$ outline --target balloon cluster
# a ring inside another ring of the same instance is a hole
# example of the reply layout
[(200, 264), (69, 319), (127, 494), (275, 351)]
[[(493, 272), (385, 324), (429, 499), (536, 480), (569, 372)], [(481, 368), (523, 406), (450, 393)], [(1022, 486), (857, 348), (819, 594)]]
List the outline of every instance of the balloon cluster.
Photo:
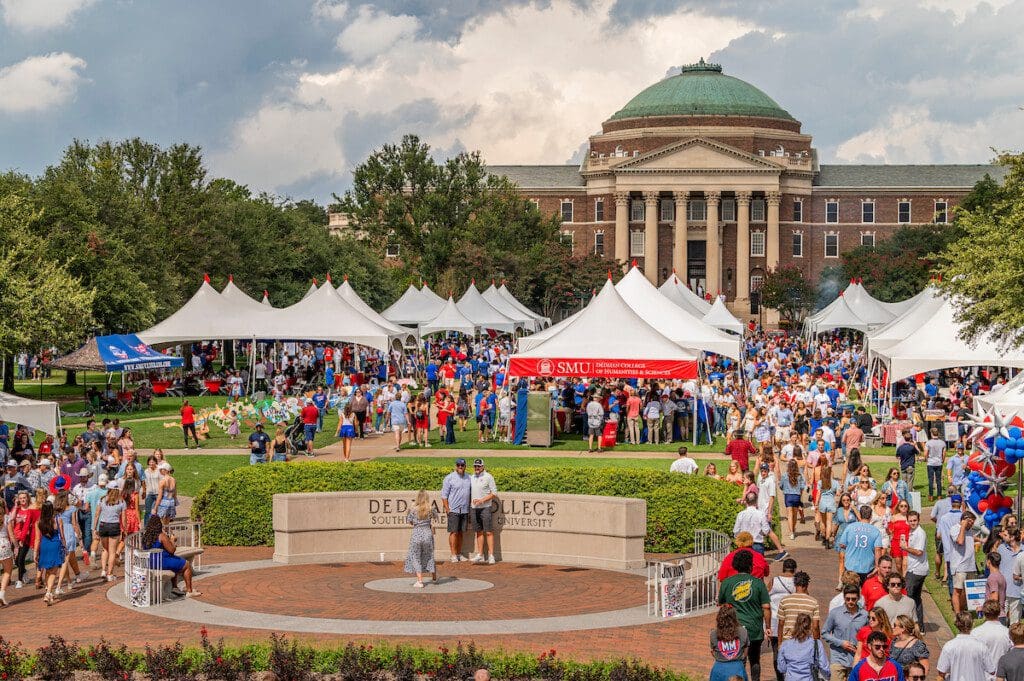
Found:
[(984, 418), (984, 426), (989, 427), (986, 432), (975, 431), (974, 450), (968, 458), (967, 467), (969, 471), (964, 491), (968, 506), (983, 518), (985, 525), (990, 529), (999, 523), (1003, 517), (1011, 512), (1014, 500), (1004, 494), (1008, 480), (1016, 473), (1016, 463), (1024, 458), (1024, 431), (1020, 426), (1024, 424), (1018, 417), (1014, 417), (1011, 426), (1007, 427), (998, 415), (991, 415)]

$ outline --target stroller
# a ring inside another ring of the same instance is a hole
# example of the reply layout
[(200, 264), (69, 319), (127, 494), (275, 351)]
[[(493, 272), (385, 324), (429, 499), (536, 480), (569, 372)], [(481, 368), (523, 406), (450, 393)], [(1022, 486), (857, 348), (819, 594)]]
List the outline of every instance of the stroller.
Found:
[(289, 455), (294, 456), (301, 452), (308, 457), (313, 456), (306, 450), (306, 443), (304, 431), (304, 425), (300, 416), (296, 416), (294, 420), (285, 430), (285, 434), (289, 449)]

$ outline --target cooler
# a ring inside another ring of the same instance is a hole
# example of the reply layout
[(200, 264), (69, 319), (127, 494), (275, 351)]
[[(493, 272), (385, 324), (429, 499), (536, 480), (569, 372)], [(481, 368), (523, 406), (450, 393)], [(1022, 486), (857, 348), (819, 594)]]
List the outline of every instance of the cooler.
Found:
[(605, 424), (600, 439), (600, 448), (605, 449), (613, 449), (616, 443), (617, 435), (618, 421), (609, 420)]

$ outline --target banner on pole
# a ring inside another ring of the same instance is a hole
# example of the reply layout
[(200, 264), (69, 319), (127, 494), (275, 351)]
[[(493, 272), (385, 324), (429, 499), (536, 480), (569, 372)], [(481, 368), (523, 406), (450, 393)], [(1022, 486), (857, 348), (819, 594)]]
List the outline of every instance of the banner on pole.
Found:
[(662, 378), (689, 379), (698, 378), (697, 361), (687, 360), (621, 359), (607, 358), (596, 359), (566, 358), (527, 358), (512, 356), (509, 365), (509, 376), (557, 376), (595, 378)]

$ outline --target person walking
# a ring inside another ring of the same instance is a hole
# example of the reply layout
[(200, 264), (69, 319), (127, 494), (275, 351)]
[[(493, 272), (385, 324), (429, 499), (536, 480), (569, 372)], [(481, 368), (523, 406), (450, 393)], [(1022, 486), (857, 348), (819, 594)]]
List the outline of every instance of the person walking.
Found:
[(862, 506), (859, 511), (860, 520), (847, 526), (837, 541), (840, 551), (840, 561), (846, 570), (857, 572), (863, 582), (875, 568), (878, 560), (881, 556), (886, 544), (884, 536), (873, 526), (869, 523), (872, 513), (870, 506)]
[(407, 406), (401, 399), (394, 399), (387, 403), (386, 410), (386, 415), (389, 417), (392, 431), (395, 439), (395, 452), (400, 451), (403, 434), (408, 428), (408, 413)]
[(936, 496), (941, 497), (942, 491), (942, 471), (946, 454), (946, 442), (940, 438), (938, 428), (930, 431), (931, 437), (925, 444), (927, 481), (928, 485), (928, 501), (933, 501)]
[(729, 605), (721, 605), (716, 618), (716, 627), (710, 631), (710, 646), (714, 662), (709, 677), (709, 681), (728, 681), (737, 677), (747, 679), (745, 667), (749, 644), (747, 630), (739, 624), (735, 608)]
[(1001, 657), (1013, 647), (1008, 628), (1000, 622), (1002, 610), (999, 602), (989, 597), (984, 603), (981, 609), (984, 622), (976, 627), (970, 632), (970, 636), (980, 642), (986, 651), (988, 663), (987, 668), (994, 672)]
[(905, 564), (906, 572), (905, 577), (907, 594), (915, 603), (916, 615), (915, 620), (919, 625), (923, 624), (923, 604), (922, 595), (924, 582), (929, 572), (929, 564), (926, 549), (926, 535), (924, 529), (920, 527), (920, 514), (916, 511), (910, 511), (907, 515), (907, 521), (911, 531), (905, 540), (904, 549), (906, 553)]
[(472, 488), (470, 477), (466, 473), (466, 460), (460, 457), (455, 460), (454, 470), (445, 477), (442, 484), (441, 493), (443, 507), (446, 514), (448, 537), (451, 556), (451, 562), (459, 562), (463, 560), (462, 551), (462, 542), (465, 531), (469, 530), (470, 507)]
[(806, 572), (800, 571), (793, 576), (794, 593), (784, 596), (779, 603), (777, 629), (775, 634), (782, 643), (795, 636), (797, 618), (803, 614), (810, 618), (809, 626), (816, 639), (820, 636), (821, 622), (818, 601), (808, 594), (810, 578)]
[(874, 605), (881, 608), (885, 611), (891, 622), (895, 622), (898, 616), (905, 616), (916, 623), (916, 603), (904, 593), (905, 582), (898, 572), (891, 572), (884, 583), (888, 589), (888, 593), (875, 601)]
[(186, 450), (190, 449), (188, 437), (190, 432), (195, 443), (196, 449), (200, 448), (200, 444), (197, 435), (195, 421), (195, 411), (188, 400), (184, 400), (179, 412), (181, 419), (181, 426), (183, 434), (185, 447)]
[(720, 586), (718, 598), (718, 605), (729, 605), (736, 609), (738, 619), (748, 633), (749, 649), (748, 659), (750, 672), (749, 678), (755, 681), (761, 680), (761, 665), (760, 660), (762, 645), (766, 635), (771, 635), (767, 628), (771, 618), (770, 597), (763, 581), (750, 575), (754, 560), (750, 552), (741, 551), (734, 553), (733, 566), (737, 573), (723, 581)]
[(321, 416), (320, 410), (312, 400), (308, 399), (300, 412), (300, 418), (303, 424), (306, 454), (307, 457), (312, 457), (314, 453), (314, 442)]
[(887, 651), (890, 646), (885, 634), (879, 631), (873, 631), (868, 635), (866, 643), (869, 653), (852, 668), (847, 681), (900, 681), (903, 677), (902, 670), (898, 663), (889, 658)]
[(738, 464), (741, 472), (746, 472), (749, 468), (749, 461), (751, 456), (756, 456), (756, 451), (752, 444), (745, 439), (743, 430), (736, 429), (733, 433), (733, 439), (726, 445), (725, 454)]
[(65, 557), (63, 530), (55, 515), (54, 505), (49, 501), (44, 501), (40, 509), (39, 519), (36, 525), (34, 552), (34, 561), (45, 583), (46, 591), (43, 600), (49, 606), (53, 605), (54, 593), (54, 587), (58, 577), (59, 570), (64, 563)]
[(842, 592), (843, 605), (830, 610), (822, 630), (821, 638), (830, 646), (830, 676), (833, 681), (839, 681), (846, 678), (850, 673), (858, 646), (857, 633), (868, 624), (868, 613), (859, 606), (860, 592), (855, 585), (845, 585)]
[(904, 677), (908, 676), (908, 671), (911, 664), (920, 664), (927, 674), (929, 663), (930, 652), (926, 644), (921, 638), (919, 627), (908, 615), (899, 615), (892, 622), (893, 638), (890, 648), (890, 657), (903, 667)]
[(1009, 627), (1009, 634), (1013, 647), (1001, 656), (997, 664), (995, 675), (998, 681), (1024, 681), (1024, 622), (1018, 621)]
[(339, 411), (339, 429), (337, 435), (342, 441), (343, 445), (343, 462), (351, 462), (351, 449), (353, 440), (356, 436), (356, 417), (352, 407), (352, 402), (350, 399)]
[(780, 548), (785, 547), (772, 529), (765, 515), (758, 507), (758, 494), (749, 491), (744, 497), (745, 508), (737, 514), (732, 534), (736, 536), (741, 532), (749, 532), (753, 539), (753, 549), (762, 555), (765, 555), (765, 540), (767, 536)]
[(805, 611), (796, 616), (790, 636), (780, 646), (778, 656), (778, 669), (784, 676), (784, 681), (803, 681), (817, 677), (819, 671), (824, 674), (829, 672), (830, 664), (825, 652), (825, 647), (816, 637), (812, 636), (812, 619)]
[(415, 503), (408, 513), (406, 519), (413, 527), (406, 559), (404, 565), (405, 573), (416, 573), (417, 581), (412, 585), (417, 588), (424, 588), (423, 575), (429, 573), (432, 581), (436, 582), (436, 568), (434, 558), (434, 538), (432, 522), (437, 517), (431, 506), (429, 496), (425, 490), (421, 489), (417, 495)]
[(798, 510), (802, 510), (802, 494), (806, 486), (804, 478), (799, 471), (799, 466), (796, 460), (789, 460), (786, 472), (782, 477), (780, 487), (783, 494), (784, 503), (788, 513), (789, 539), (795, 541), (795, 534)]
[(267, 462), (267, 447), (270, 440), (269, 436), (264, 431), (264, 426), (261, 422), (255, 424), (255, 431), (249, 436), (248, 441), (250, 449), (250, 466)]
[(936, 666), (939, 679), (943, 681), (988, 681), (996, 670), (991, 664), (989, 655), (984, 643), (970, 634), (973, 628), (973, 614), (963, 609), (955, 614), (955, 623), (958, 633), (956, 637), (949, 641), (942, 647)]

